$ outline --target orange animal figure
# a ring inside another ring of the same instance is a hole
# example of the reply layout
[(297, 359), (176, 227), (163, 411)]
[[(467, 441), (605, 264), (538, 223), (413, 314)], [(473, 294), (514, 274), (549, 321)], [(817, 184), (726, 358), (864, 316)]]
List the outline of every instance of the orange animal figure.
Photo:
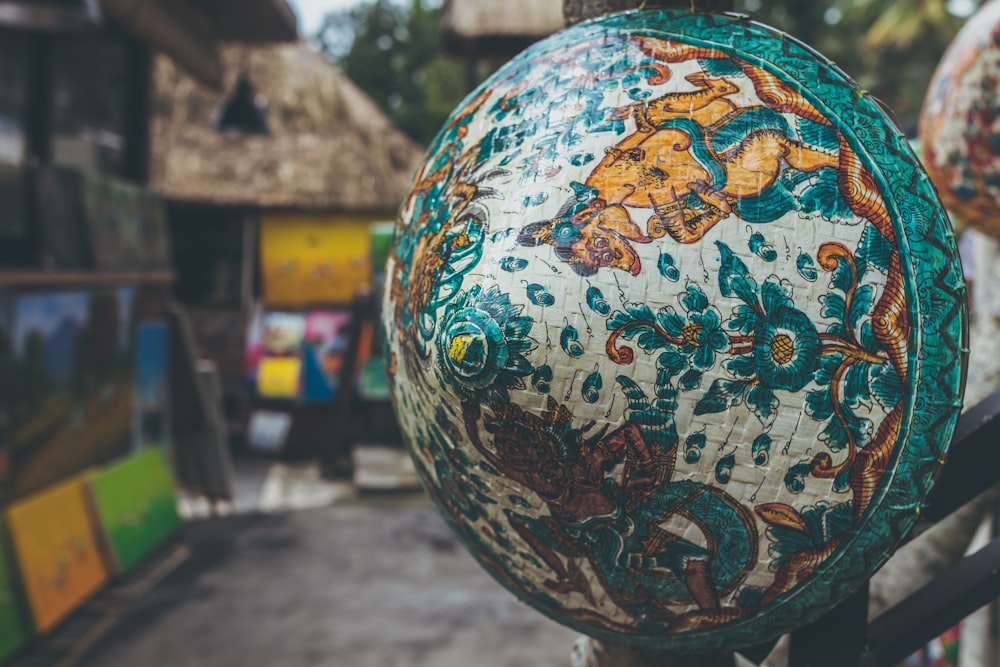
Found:
[(740, 91), (739, 87), (727, 78), (710, 78), (705, 72), (696, 72), (684, 78), (698, 89), (694, 91), (670, 93), (638, 106), (644, 106), (645, 115), (647, 119), (655, 124), (668, 118), (689, 117), (703, 126), (709, 126), (721, 120), (727, 115), (737, 109), (736, 105), (725, 97)]
[[(793, 169), (810, 172), (825, 167), (838, 167), (837, 156), (809, 148), (788, 136), (789, 132), (769, 127), (749, 131), (740, 141), (723, 151), (717, 151), (713, 145), (715, 135), (728, 124), (762, 107), (739, 108), (727, 97), (739, 91), (739, 87), (725, 78), (710, 79), (704, 72), (687, 76), (687, 81), (699, 87), (696, 91), (667, 94), (646, 104), (631, 106), (638, 130), (611, 149), (587, 179), (586, 184), (597, 189), (605, 200), (633, 207), (657, 209), (657, 215), (650, 219), (648, 237), (657, 238), (667, 234), (682, 244), (698, 241), (711, 227), (734, 211), (739, 200), (757, 196), (774, 184), (786, 162)], [(718, 168), (713, 169), (712, 161), (718, 163), (724, 173), (724, 184), (717, 184)], [(696, 143), (704, 140), (704, 150), (699, 156)], [(684, 201), (690, 193), (698, 201)]]
[[(775, 184), (785, 166), (808, 172), (839, 165), (837, 155), (813, 149), (792, 138), (786, 120), (768, 107), (739, 107), (729, 98), (741, 89), (726, 77), (713, 78), (701, 71), (685, 78), (696, 90), (669, 93), (649, 102), (634, 104), (619, 110), (617, 116), (633, 116), (637, 130), (605, 152), (605, 156), (586, 179), (585, 186), (598, 194), (589, 207), (572, 215), (573, 234), (553, 234), (553, 230), (568, 219), (557, 218), (527, 226), (518, 240), (524, 245), (550, 244), (580, 275), (591, 275), (603, 266), (638, 273), (640, 267), (636, 253), (630, 242), (647, 243), (667, 235), (679, 243), (696, 243), (718, 222), (739, 211), (740, 201), (760, 196)], [(654, 210), (644, 230), (633, 220), (626, 207)]]

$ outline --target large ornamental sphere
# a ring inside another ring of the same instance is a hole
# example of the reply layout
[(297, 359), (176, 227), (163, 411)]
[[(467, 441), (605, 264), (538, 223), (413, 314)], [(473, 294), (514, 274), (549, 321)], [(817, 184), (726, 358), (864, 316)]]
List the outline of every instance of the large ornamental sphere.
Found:
[(432, 144), (402, 210), (388, 272), (384, 309), (393, 400), (420, 475), (438, 507), (480, 563), (519, 598), (568, 626), (599, 638), (680, 652), (714, 651), (757, 643), (814, 619), (865, 581), (913, 525), (949, 442), (962, 397), (965, 288), (948, 220), (909, 145), (870, 98), (824, 58), (781, 34), (751, 21), (686, 12), (648, 11), (617, 14), (578, 25), (534, 46), (501, 69), (462, 104)]
[(992, 0), (970, 19), (949, 47), (935, 73), (922, 111), (920, 133), (926, 166), (944, 202), (960, 220), (989, 235), (1000, 236), (1000, 0)]

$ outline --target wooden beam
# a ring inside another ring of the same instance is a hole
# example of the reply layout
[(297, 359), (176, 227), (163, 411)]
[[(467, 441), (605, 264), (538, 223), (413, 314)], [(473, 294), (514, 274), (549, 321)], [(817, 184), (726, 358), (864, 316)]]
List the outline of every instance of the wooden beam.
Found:
[(218, 38), (223, 41), (234, 41), (248, 43), (261, 43), (294, 42), (298, 37), (298, 25), (296, 15), (285, 0), (212, 0), (208, 5), (215, 21)]
[(155, 49), (162, 51), (203, 84), (215, 90), (223, 90), (223, 68), (217, 46), (217, 37), (214, 24), (209, 15), (187, 3), (173, 2), (168, 3), (163, 0), (101, 0), (101, 8), (131, 33)]
[(127, 97), (124, 104), (125, 132), (126, 141), (121, 176), (136, 183), (147, 184), (149, 179), (150, 147), (150, 126), (152, 95), (152, 73), (153, 59), (149, 46), (130, 36), (127, 42), (128, 60), (126, 65)]
[(0, 285), (16, 285), (20, 287), (53, 286), (149, 284), (169, 284), (175, 282), (175, 274), (171, 271), (135, 272), (80, 272), (58, 271), (0, 271)]

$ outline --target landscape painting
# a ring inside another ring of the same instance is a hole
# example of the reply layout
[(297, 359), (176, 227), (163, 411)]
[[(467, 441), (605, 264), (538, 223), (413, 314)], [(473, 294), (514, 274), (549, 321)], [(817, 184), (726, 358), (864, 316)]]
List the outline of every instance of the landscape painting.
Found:
[(9, 340), (0, 339), (0, 375), (0, 393), (7, 424), (8, 437), (3, 452), (6, 463), (0, 477), (0, 503), (32, 493), (85, 468), (129, 451), (133, 418), (134, 375), (133, 308), (136, 290), (130, 287), (20, 294), (13, 298)]

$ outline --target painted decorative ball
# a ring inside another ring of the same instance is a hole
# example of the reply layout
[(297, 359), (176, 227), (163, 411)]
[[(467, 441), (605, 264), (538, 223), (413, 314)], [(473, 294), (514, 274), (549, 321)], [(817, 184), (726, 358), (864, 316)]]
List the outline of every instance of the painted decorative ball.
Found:
[(922, 110), (920, 133), (926, 167), (944, 202), (959, 220), (985, 233), (1000, 237), (1000, 0), (993, 0), (985, 5), (968, 22), (951, 44), (934, 75)]
[(750, 21), (687, 12), (647, 11), (612, 15), (573, 27), (529, 49), (495, 74), (460, 106), (434, 141), (400, 212), (384, 306), (392, 395), (418, 471), (435, 503), (479, 562), (518, 597), (567, 626), (600, 638), (681, 652), (712, 651), (760, 642), (815, 618), (867, 580), (913, 525), (949, 442), (961, 401), (966, 318), (963, 278), (948, 220), (908, 143), (873, 102), (828, 61), (782, 34)]

